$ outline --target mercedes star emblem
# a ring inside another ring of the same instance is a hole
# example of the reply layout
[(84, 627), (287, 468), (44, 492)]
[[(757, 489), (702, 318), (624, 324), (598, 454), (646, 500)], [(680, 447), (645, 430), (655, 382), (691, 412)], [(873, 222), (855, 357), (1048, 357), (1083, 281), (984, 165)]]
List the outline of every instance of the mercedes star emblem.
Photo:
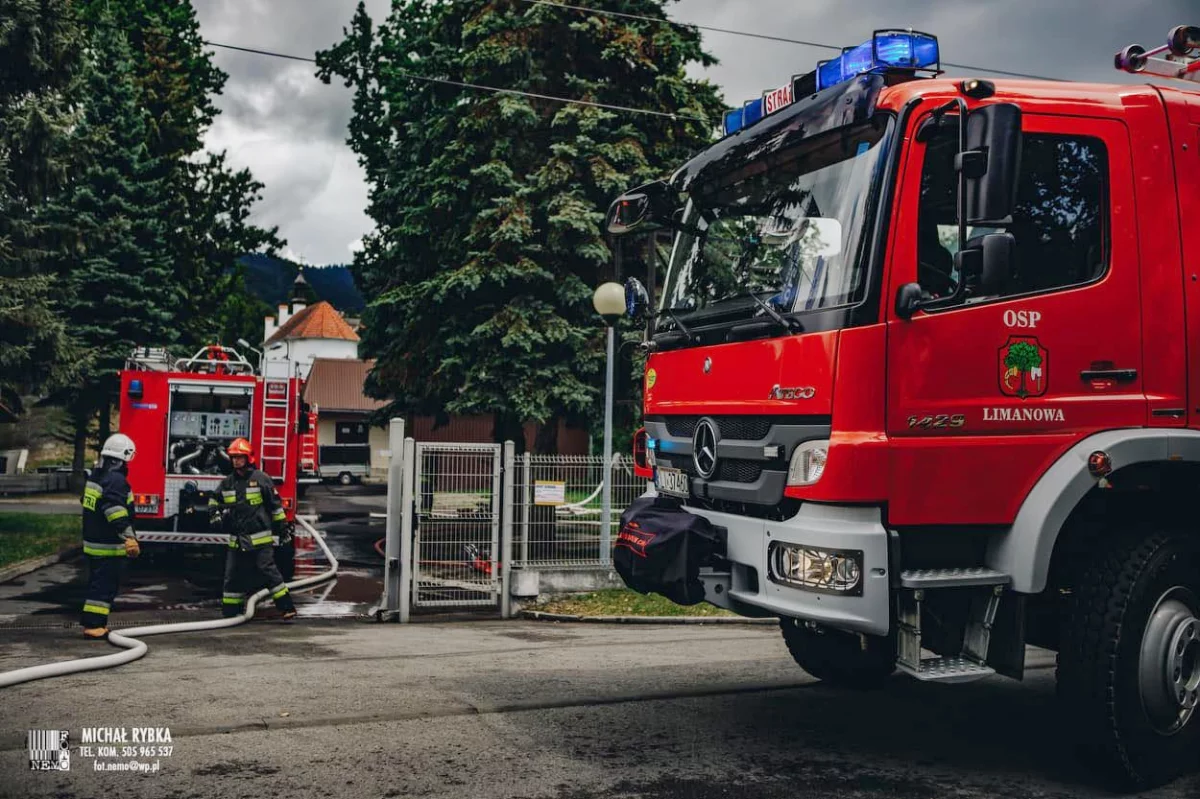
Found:
[(701, 420), (697, 426), (693, 439), (693, 462), (699, 477), (709, 479), (715, 474), (717, 467), (717, 445), (719, 437), (715, 424), (712, 420), (707, 418)]

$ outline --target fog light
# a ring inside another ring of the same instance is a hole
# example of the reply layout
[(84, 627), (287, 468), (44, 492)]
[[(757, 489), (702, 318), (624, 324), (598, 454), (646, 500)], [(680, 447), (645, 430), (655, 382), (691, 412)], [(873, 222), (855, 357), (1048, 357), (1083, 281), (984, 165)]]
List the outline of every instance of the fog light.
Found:
[(828, 452), (829, 441), (825, 440), (803, 442), (799, 445), (792, 456), (788, 474), (787, 485), (792, 486), (802, 486), (815, 484), (821, 477), (825, 469)]
[(773, 582), (802, 589), (857, 596), (862, 595), (863, 555), (860, 550), (827, 550), (795, 544), (773, 542), (768, 549), (768, 567), (769, 579)]

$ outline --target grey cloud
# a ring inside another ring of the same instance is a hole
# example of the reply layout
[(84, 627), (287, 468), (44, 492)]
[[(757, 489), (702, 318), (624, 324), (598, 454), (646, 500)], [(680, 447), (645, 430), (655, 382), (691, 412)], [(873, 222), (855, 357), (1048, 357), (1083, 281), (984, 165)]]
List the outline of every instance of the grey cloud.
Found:
[[(878, 27), (911, 27), (938, 35), (945, 61), (1081, 81), (1136, 83), (1143, 79), (1115, 72), (1111, 55), (1129, 43), (1157, 46), (1174, 24), (1196, 23), (1195, 0), (796, 0), (681, 0), (668, 6), (668, 13), (677, 20), (841, 45), (857, 44)], [(371, 227), (363, 211), (367, 193), (352, 153), (344, 142), (351, 113), (350, 92), (339, 83), (327, 87), (316, 80), (314, 65), (218, 49), (215, 61), (230, 77), (218, 104), (224, 113), (209, 138), (210, 147), (228, 149), (235, 164), (249, 167), (267, 186), (255, 217), (267, 224), (278, 224), (291, 249), (314, 263), (346, 262), (349, 246)], [(339, 41), (353, 14), (357, 0), (194, 0), (206, 39), (309, 57)], [(830, 57), (830, 50), (715, 33), (705, 33), (706, 48), (722, 62), (711, 70), (693, 70), (721, 87), (730, 103), (741, 103)], [(377, 23), (386, 18), (390, 0), (369, 0), (368, 9)], [(985, 74), (949, 67), (948, 75)]]

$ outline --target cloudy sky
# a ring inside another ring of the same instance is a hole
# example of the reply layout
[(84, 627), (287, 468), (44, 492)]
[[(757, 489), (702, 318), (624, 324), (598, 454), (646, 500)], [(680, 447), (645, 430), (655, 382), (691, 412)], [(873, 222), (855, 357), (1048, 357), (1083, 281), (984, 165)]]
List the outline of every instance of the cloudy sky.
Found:
[[(878, 27), (911, 27), (938, 35), (944, 61), (1079, 81), (1132, 82), (1142, 80), (1114, 71), (1111, 56), (1129, 43), (1157, 46), (1175, 24), (1197, 23), (1195, 0), (681, 0), (671, 4), (670, 15), (680, 21), (839, 45), (856, 45)], [(312, 64), (216, 49), (216, 63), (230, 76), (218, 105), (223, 111), (207, 137), (210, 150), (227, 150), (234, 165), (249, 167), (266, 186), (255, 216), (260, 224), (277, 225), (288, 242), (287, 256), (311, 264), (347, 263), (359, 239), (373, 226), (364, 212), (367, 192), (362, 172), (344, 139), (351, 114), (349, 90), (339, 85), (325, 86), (315, 78)], [(306, 56), (337, 42), (358, 0), (194, 0), (204, 36), (211, 41)], [(706, 72), (732, 103), (746, 100), (829, 57), (829, 50), (713, 32), (705, 34), (706, 48), (722, 62)], [(368, 9), (378, 22), (386, 16), (391, 0), (367, 0)], [(968, 75), (968, 70), (948, 68), (948, 75)], [(587, 5), (593, 0), (573, 0), (575, 5)]]

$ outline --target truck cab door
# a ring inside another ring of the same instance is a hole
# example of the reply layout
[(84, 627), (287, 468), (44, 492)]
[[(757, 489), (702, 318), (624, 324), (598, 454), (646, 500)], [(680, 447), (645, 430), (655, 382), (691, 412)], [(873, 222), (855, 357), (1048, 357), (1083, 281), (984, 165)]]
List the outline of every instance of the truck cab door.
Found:
[(930, 296), (951, 297), (965, 280), (962, 296), (946, 307), (918, 311), (910, 320), (899, 319), (889, 302), (887, 418), (891, 462), (889, 520), (893, 524), (1008, 524), (1037, 477), (1070, 445), (1097, 429), (1145, 425), (1147, 413), (1142, 378), (1137, 236), (1127, 130), (1115, 120), (1023, 114), (1022, 150), (1016, 207), (1010, 221), (995, 228), (968, 227), (968, 238), (1004, 231), (1015, 237), (1015, 257), (996, 294), (984, 297), (976, 276), (956, 272), (957, 117), (923, 143), (913, 133), (923, 120), (914, 118), (896, 200), (888, 295), (894, 298), (902, 285), (916, 280)]

